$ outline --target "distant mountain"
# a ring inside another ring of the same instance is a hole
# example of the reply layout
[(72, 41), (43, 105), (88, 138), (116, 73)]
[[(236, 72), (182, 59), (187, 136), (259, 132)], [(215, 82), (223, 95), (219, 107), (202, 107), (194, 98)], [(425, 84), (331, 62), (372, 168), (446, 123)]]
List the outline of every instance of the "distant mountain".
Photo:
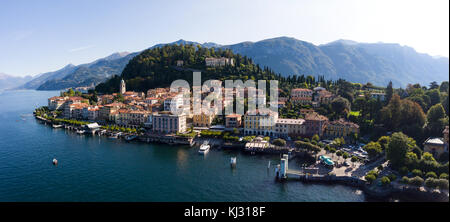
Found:
[(276, 72), (280, 73), (285, 76), (295, 74), (314, 75), (312, 76), (323, 75), (327, 77), (325, 78), (337, 79), (338, 76), (332, 60), (318, 47), (310, 43), (292, 38), (284, 37), (264, 40), (255, 43), (251, 42), (246, 42), (225, 46), (222, 48), (229, 48), (235, 53), (236, 53), (250, 57), (256, 63), (264, 66), (268, 66)]
[(123, 69), (130, 59), (139, 53), (119, 52), (86, 64), (77, 65), (77, 66), (70, 64), (59, 70), (51, 72), (40, 74), (28, 82), (18, 88), (45, 90), (59, 90), (73, 87), (88, 86), (94, 86), (99, 83), (105, 81), (114, 75), (120, 75)]
[(83, 64), (75, 67), (73, 71), (66, 75), (62, 78), (53, 78), (42, 83), (36, 90), (57, 90), (75, 87), (94, 86), (100, 83), (105, 81), (114, 75), (120, 75), (123, 69), (127, 64), (137, 53), (115, 53), (107, 57), (100, 59), (88, 64)]
[(426, 54), (418, 53), (413, 49), (409, 47), (397, 44), (379, 43), (360, 43), (349, 40), (339, 40), (323, 45), (316, 46), (310, 43), (292, 38), (284, 37), (280, 37), (256, 42), (245, 42), (221, 47), (232, 49), (233, 52), (248, 56), (261, 65), (270, 67), (276, 72), (280, 73), (284, 76), (293, 75), (324, 75), (326, 79), (333, 79), (342, 78), (354, 82), (366, 83), (370, 82), (376, 85), (386, 85), (391, 80), (396, 87), (405, 86), (409, 83), (418, 83), (427, 85), (432, 81), (440, 82), (449, 79), (449, 59), (444, 57), (436, 58)]
[(0, 90), (12, 89), (27, 82), (31, 80), (32, 78), (31, 76), (19, 77), (6, 74), (2, 73), (0, 73)]
[[(350, 40), (341, 39), (327, 44), (318, 45), (288, 37), (279, 37), (255, 42), (246, 42), (230, 45), (222, 45), (212, 42), (202, 43), (187, 41), (182, 39), (171, 43), (157, 44), (147, 49), (157, 48), (168, 44), (187, 45), (200, 45), (207, 48), (216, 48), (229, 49), (236, 53), (248, 57), (261, 66), (266, 66), (283, 76), (296, 75), (310, 75), (314, 76), (323, 75), (327, 79), (337, 79), (342, 78), (352, 82), (370, 83), (383, 86), (392, 81), (395, 87), (404, 87), (409, 83), (419, 83), (426, 86), (432, 81), (442, 82), (449, 79), (449, 59), (444, 57), (433, 57), (429, 55), (416, 52), (413, 48), (397, 44), (383, 43), (360, 43)], [(122, 53), (115, 53), (109, 56), (90, 63), (76, 66), (69, 65), (60, 70), (42, 74), (22, 86), (22, 88), (45, 90), (57, 90), (72, 87), (96, 85), (105, 81), (115, 75), (121, 75), (123, 69), (132, 58), (141, 52), (130, 53), (124, 52)]]
[(37, 76), (33, 77), (33, 79), (18, 87), (20, 89), (36, 89), (48, 80), (55, 79), (60, 79), (73, 72), (76, 68), (73, 64), (69, 64), (61, 69), (56, 71), (39, 74)]
[(362, 83), (371, 82), (377, 85), (385, 85), (391, 80), (395, 86), (405, 86), (409, 83), (419, 83), (423, 85), (427, 85), (433, 81), (442, 82), (440, 81), (449, 80), (449, 62), (448, 58), (440, 58), (436, 59), (429, 55), (416, 52), (413, 48), (397, 44), (379, 43), (361, 43), (349, 44), (346, 42), (335, 42), (328, 44), (319, 46), (322, 51), (332, 60), (339, 77), (355, 82), (360, 82)]

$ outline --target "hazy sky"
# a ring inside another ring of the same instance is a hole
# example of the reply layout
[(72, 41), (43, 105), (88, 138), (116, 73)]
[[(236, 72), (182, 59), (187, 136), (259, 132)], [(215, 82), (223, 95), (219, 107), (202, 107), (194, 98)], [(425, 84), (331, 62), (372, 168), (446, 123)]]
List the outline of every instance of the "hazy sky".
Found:
[(119, 51), (138, 51), (159, 43), (172, 42), (181, 39), (200, 42), (213, 42), (221, 44), (230, 44), (246, 41), (255, 41), (282, 36), (287, 36), (318, 44), (326, 43), (339, 39), (348, 39), (360, 42), (388, 42), (411, 46), (419, 52), (449, 57), (449, 0), (285, 0), (268, 1), (232, 0), (179, 1), (89, 0), (38, 0), (0, 0), (0, 72), (15, 75), (31, 75), (56, 70), (70, 63), (77, 64), (86, 63)]

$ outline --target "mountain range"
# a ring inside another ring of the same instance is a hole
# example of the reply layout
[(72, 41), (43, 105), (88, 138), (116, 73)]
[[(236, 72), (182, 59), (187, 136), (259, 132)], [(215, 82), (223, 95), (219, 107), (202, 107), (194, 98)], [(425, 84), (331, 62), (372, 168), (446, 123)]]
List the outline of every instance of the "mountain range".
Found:
[(20, 77), (9, 75), (4, 73), (0, 73), (0, 90), (4, 90), (11, 89), (15, 88), (31, 80), (33, 78), (30, 76)]
[[(210, 42), (201, 44), (196, 42), (181, 40), (167, 44), (192, 44), (210, 48), (229, 48), (235, 53), (249, 57), (257, 64), (268, 67), (284, 76), (293, 75), (310, 75), (314, 76), (323, 75), (327, 79), (335, 80), (341, 78), (353, 82), (365, 83), (370, 82), (376, 85), (384, 86), (391, 80), (396, 87), (404, 87), (409, 83), (419, 83), (426, 86), (433, 81), (441, 82), (449, 80), (449, 59), (444, 57), (433, 57), (427, 54), (418, 53), (411, 47), (388, 43), (361, 43), (349, 40), (339, 40), (326, 44), (318, 45), (288, 37), (280, 37), (254, 42), (246, 42), (230, 45), (222, 45)], [(71, 64), (57, 71), (40, 74), (19, 88), (45, 90), (58, 90), (73, 87), (96, 85), (107, 80), (114, 75), (119, 75), (131, 59), (141, 52), (132, 53), (124, 52), (114, 54), (87, 64), (75, 66)], [(148, 49), (159, 47), (166, 44), (157, 44)]]

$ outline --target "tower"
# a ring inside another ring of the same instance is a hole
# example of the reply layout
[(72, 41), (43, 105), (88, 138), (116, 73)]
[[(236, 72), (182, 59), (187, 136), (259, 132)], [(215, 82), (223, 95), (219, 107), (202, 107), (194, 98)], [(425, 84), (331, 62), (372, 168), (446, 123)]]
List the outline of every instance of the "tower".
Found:
[(122, 78), (120, 85), (120, 93), (123, 94), (126, 92), (126, 87), (125, 82)]

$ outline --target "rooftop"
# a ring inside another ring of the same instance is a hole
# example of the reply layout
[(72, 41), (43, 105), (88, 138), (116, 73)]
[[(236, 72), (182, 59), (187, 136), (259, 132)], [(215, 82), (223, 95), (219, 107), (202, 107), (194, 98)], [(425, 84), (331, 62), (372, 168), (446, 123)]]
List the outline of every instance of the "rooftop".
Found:
[(428, 138), (424, 143), (424, 144), (437, 145), (444, 145), (444, 141), (443, 138), (440, 138), (436, 137), (434, 138)]

